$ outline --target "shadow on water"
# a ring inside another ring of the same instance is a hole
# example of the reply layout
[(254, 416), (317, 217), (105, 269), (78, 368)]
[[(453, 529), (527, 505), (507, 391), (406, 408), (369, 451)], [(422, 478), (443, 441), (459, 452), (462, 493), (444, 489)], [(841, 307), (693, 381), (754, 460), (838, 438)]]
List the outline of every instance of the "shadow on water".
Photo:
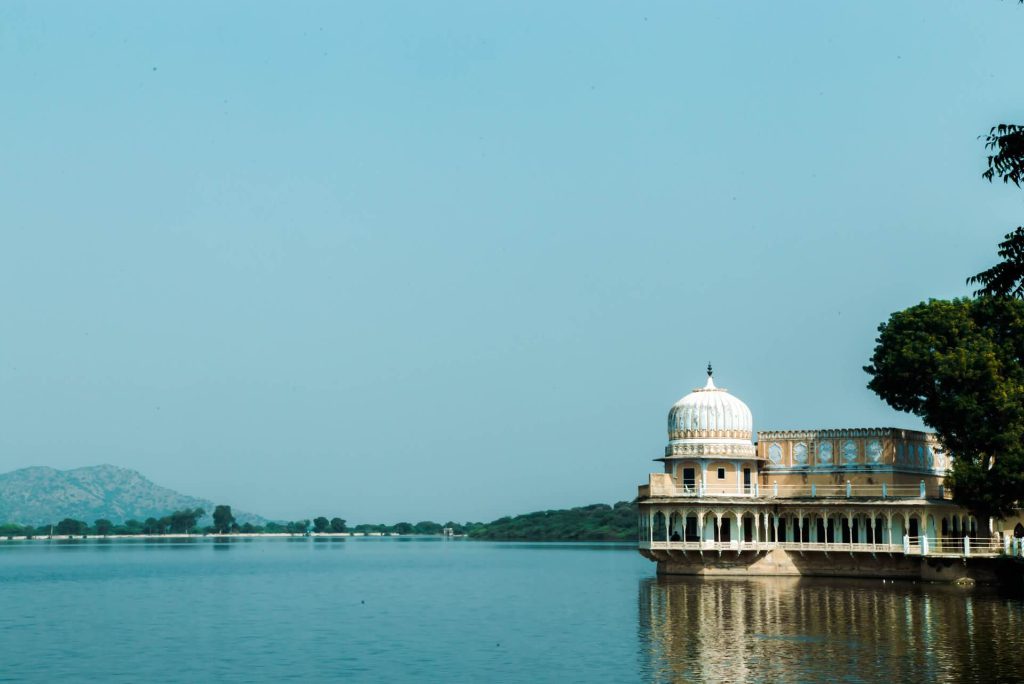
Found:
[(887, 583), (877, 580), (851, 580), (800, 578), (723, 578), (663, 577), (642, 580), (639, 585), (638, 624), (642, 667), (650, 680), (679, 682), (932, 681), (1021, 681), (1024, 663), (1024, 602), (990, 588), (963, 589), (950, 585)]
[(320, 549), (328, 548), (332, 545), (344, 545), (346, 542), (346, 538), (340, 537), (312, 537), (311, 539), (315, 548), (322, 548)]
[(476, 544), (490, 544), (497, 549), (520, 551), (524, 549), (541, 550), (550, 550), (554, 549), (580, 551), (624, 551), (636, 553), (636, 543), (610, 542), (521, 542), (500, 541), (496, 542), (471, 540), (467, 543)]

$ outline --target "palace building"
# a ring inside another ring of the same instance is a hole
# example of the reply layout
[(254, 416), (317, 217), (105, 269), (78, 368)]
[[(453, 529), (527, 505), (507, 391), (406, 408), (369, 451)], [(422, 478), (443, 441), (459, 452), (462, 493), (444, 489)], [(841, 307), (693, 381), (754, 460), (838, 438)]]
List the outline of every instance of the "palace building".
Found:
[(931, 579), (956, 579), (973, 573), (952, 567), (955, 560), (978, 567), (978, 559), (1021, 554), (1022, 527), (1005, 531), (1006, 523), (994, 520), (984, 527), (966, 510), (954, 504), (943, 482), (952, 458), (931, 433), (892, 428), (856, 428), (762, 431), (755, 436), (751, 411), (738, 397), (715, 385), (709, 364), (705, 386), (692, 391), (671, 407), (668, 417), (668, 442), (663, 456), (656, 459), (664, 467), (638, 490), (640, 553), (657, 563), (658, 574), (828, 575), (921, 577)]

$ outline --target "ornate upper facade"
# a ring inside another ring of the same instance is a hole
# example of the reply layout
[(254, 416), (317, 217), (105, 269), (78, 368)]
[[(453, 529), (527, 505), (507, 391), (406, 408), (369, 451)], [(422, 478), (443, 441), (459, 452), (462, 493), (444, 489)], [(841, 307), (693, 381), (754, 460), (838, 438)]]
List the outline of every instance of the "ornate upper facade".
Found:
[(929, 491), (938, 491), (952, 459), (943, 449), (934, 434), (894, 428), (864, 428), (764, 431), (758, 433), (755, 443), (752, 415), (746, 404), (727, 390), (715, 386), (710, 364), (705, 387), (695, 389), (673, 405), (668, 414), (668, 443), (660, 460), (664, 463), (664, 475), (652, 474), (649, 492), (672, 490), (686, 495), (709, 496), (756, 496), (767, 488), (793, 492), (813, 489), (817, 494), (839, 485), (880, 490), (885, 483), (887, 492), (905, 488), (918, 492), (922, 482)]

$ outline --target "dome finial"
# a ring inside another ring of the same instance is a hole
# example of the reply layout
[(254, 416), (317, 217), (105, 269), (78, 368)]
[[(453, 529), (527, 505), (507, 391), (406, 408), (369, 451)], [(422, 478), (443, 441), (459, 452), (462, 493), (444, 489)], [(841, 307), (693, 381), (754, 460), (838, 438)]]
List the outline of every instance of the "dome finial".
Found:
[(718, 389), (715, 385), (712, 376), (713, 372), (711, 363), (709, 361), (707, 368), (707, 380), (705, 385), (704, 390), (714, 390)]

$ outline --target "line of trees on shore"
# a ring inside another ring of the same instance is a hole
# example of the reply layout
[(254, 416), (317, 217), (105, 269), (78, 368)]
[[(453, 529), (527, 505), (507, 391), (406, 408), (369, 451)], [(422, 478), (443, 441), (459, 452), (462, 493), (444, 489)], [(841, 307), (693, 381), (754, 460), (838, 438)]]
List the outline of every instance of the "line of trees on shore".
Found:
[(556, 541), (601, 541), (630, 540), (635, 537), (636, 521), (636, 507), (628, 502), (620, 502), (613, 505), (599, 504), (569, 509), (543, 511), (501, 518), (490, 523), (474, 522), (399, 522), (391, 525), (366, 523), (349, 527), (343, 518), (322, 516), (289, 522), (269, 522), (261, 526), (248, 522), (239, 524), (228, 505), (217, 505), (211, 516), (213, 524), (200, 526), (199, 521), (206, 517), (206, 511), (201, 508), (178, 510), (160, 518), (150, 517), (143, 521), (131, 520), (115, 523), (107, 519), (97, 519), (91, 525), (84, 521), (68, 518), (46, 525), (0, 524), (0, 537), (95, 536), (161, 535), (168, 534), (284, 533), (288, 534), (335, 533), (394, 535), (439, 535), (448, 527), (453, 534), (488, 540)]
[(510, 541), (630, 541), (636, 539), (637, 521), (637, 506), (631, 502), (621, 501), (613, 505), (595, 504), (569, 509), (541, 511), (510, 517), (504, 517), (470, 531), (468, 536), (479, 539)]
[[(118, 524), (104, 518), (96, 519), (92, 524), (72, 518), (65, 518), (55, 523), (35, 526), (9, 523), (0, 525), (0, 536), (10, 537), (19, 536), (31, 537), (44, 536), (117, 536), (179, 534), (273, 533), (306, 534), (311, 528), (311, 521), (269, 522), (262, 526), (248, 522), (238, 524), (229, 505), (217, 505), (212, 515), (212, 525), (199, 526), (199, 521), (208, 515), (203, 508), (178, 510), (160, 518), (150, 517), (142, 521), (130, 519)], [(340, 532), (347, 531), (345, 519), (337, 518), (316, 518), (317, 531)]]

